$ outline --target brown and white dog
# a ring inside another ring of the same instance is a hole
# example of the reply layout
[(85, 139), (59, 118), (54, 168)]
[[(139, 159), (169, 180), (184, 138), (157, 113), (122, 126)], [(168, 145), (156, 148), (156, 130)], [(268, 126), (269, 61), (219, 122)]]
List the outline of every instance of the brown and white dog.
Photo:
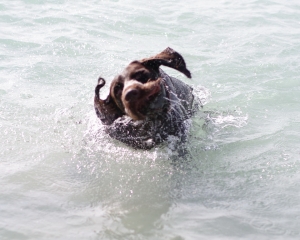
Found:
[(185, 121), (191, 117), (196, 107), (194, 101), (193, 89), (181, 81), (166, 74), (159, 68), (161, 65), (170, 67), (179, 71), (191, 79), (191, 75), (182, 56), (171, 48), (167, 48), (162, 52), (152, 57), (132, 62), (126, 67), (122, 74), (116, 76), (112, 82), (110, 88), (110, 92), (108, 96), (105, 100), (101, 100), (99, 95), (100, 89), (105, 85), (105, 81), (101, 76), (98, 80), (98, 84), (95, 89), (94, 107), (97, 115), (105, 126), (105, 131), (112, 137), (136, 148), (149, 149), (162, 142), (167, 139), (170, 134), (182, 138), (186, 135), (186, 125)]

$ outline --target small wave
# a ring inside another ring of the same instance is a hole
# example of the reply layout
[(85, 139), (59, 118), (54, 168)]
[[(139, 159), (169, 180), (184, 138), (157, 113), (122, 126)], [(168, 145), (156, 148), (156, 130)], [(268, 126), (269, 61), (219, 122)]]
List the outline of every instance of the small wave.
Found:
[(206, 88), (202, 86), (197, 86), (195, 87), (194, 85), (193, 90), (193, 92), (195, 96), (196, 100), (197, 98), (200, 103), (201, 108), (202, 107), (207, 104), (210, 100), (211, 96), (211, 92)]
[(241, 112), (235, 112), (237, 111), (232, 112), (228, 111), (230, 112), (225, 112), (221, 113), (217, 112), (209, 112), (206, 119), (216, 126), (220, 127), (221, 128), (225, 128), (230, 126), (240, 128), (245, 126), (246, 124), (247, 126), (248, 115), (243, 116)]

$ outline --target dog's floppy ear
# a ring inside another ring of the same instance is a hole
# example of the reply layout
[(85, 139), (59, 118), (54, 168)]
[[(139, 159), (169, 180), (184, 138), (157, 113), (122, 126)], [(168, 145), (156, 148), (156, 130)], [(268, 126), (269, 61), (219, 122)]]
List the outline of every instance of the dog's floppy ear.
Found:
[(108, 125), (112, 124), (115, 120), (125, 114), (118, 108), (116, 104), (112, 99), (110, 95), (104, 100), (100, 99), (100, 90), (105, 84), (106, 83), (104, 79), (100, 77), (98, 80), (98, 84), (95, 88), (94, 107), (97, 115), (100, 119), (101, 121), (104, 125)]
[(158, 69), (160, 65), (162, 65), (170, 67), (179, 71), (186, 75), (189, 78), (191, 78), (191, 74), (189, 70), (186, 67), (185, 61), (184, 60), (182, 56), (171, 48), (167, 47), (165, 50), (158, 54), (152, 57), (143, 59), (142, 58), (141, 63), (146, 67), (148, 67), (153, 69), (158, 72), (159, 71)]

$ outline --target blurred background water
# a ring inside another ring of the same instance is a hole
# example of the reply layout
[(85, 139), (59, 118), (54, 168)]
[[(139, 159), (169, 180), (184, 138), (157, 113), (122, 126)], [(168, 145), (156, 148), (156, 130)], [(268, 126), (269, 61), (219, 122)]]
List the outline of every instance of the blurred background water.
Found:
[[(300, 115), (299, 111), (300, 71), (300, 3), (294, 0), (200, 1), (183, 0), (151, 1), (116, 1), (22, 0), (2, 1), (0, 3), (0, 136), (0, 239), (296, 239), (300, 238)], [(170, 145), (166, 144), (150, 151), (135, 150), (116, 141), (103, 134), (101, 125), (94, 112), (93, 105), (94, 88), (99, 75), (110, 81), (131, 61), (155, 55), (169, 46), (182, 54), (194, 78), (188, 79), (176, 71), (162, 68), (169, 73), (194, 87), (205, 104), (201, 112), (193, 117), (186, 158), (178, 158)]]

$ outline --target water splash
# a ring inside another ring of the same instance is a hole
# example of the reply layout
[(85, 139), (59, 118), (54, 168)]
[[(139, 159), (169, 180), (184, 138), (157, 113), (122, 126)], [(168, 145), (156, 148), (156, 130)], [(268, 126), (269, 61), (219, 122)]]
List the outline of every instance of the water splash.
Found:
[(242, 112), (240, 111), (229, 111), (225, 112), (209, 112), (206, 120), (211, 122), (214, 125), (219, 128), (226, 128), (231, 126), (232, 127), (240, 128), (245, 126), (247, 125), (248, 115), (242, 115)]

